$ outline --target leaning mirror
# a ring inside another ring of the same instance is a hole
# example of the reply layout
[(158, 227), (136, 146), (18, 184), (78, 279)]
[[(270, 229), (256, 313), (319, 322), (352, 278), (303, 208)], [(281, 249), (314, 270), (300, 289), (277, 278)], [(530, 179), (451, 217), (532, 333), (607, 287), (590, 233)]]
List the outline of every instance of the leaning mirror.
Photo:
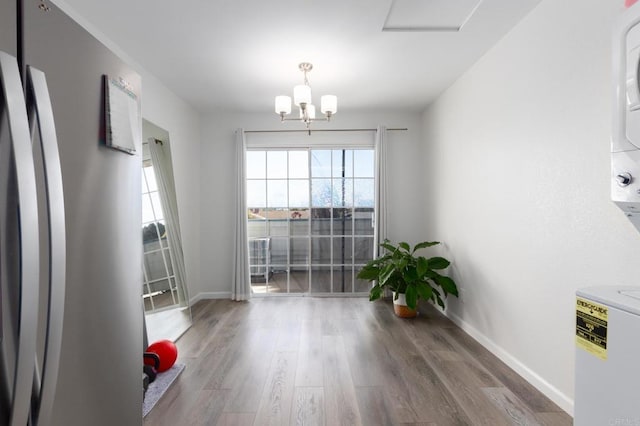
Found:
[(142, 196), (143, 276), (143, 300), (144, 304), (147, 341), (151, 343), (161, 339), (177, 340), (191, 325), (191, 313), (189, 303), (175, 188), (173, 173), (169, 135), (167, 131), (143, 119), (143, 153)]

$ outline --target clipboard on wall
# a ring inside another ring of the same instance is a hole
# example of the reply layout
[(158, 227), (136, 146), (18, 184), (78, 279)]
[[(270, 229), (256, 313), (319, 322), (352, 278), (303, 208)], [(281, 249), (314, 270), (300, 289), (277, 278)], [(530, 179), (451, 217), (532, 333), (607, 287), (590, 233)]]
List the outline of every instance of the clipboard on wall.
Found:
[(136, 154), (136, 147), (140, 145), (140, 114), (138, 97), (128, 86), (122, 78), (117, 79), (104, 75), (105, 99), (105, 140), (106, 146), (132, 155)]

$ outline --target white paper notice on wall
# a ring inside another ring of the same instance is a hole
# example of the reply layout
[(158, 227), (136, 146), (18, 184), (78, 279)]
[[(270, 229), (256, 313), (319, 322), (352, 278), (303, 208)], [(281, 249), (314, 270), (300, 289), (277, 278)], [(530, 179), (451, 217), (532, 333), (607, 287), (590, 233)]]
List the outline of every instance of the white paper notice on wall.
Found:
[(137, 96), (123, 79), (110, 78), (106, 75), (104, 76), (105, 94), (105, 123), (106, 145), (111, 148), (116, 149), (134, 155), (136, 152), (136, 147), (140, 145), (141, 132), (140, 127), (140, 110)]

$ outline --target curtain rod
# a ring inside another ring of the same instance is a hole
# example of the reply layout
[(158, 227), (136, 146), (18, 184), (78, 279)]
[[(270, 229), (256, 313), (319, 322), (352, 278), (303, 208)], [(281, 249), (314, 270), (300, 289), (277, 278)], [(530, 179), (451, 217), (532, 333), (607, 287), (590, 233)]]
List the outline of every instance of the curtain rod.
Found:
[[(315, 132), (357, 132), (374, 131), (378, 130), (374, 128), (355, 128), (353, 129), (310, 129), (288, 130), (245, 130), (244, 133), (295, 133), (302, 132), (306, 133)], [(409, 128), (387, 128), (386, 131), (407, 131)]]

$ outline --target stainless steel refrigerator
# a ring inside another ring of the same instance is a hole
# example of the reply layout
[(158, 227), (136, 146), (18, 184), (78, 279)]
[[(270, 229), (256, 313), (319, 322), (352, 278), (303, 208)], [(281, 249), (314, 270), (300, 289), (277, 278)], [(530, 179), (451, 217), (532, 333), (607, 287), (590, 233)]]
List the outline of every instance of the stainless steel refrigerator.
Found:
[[(141, 155), (108, 148), (110, 105), (105, 96), (109, 84), (104, 75), (119, 82), (133, 95), (139, 111), (140, 79), (126, 64), (49, 1), (0, 0), (0, 426), (49, 425), (141, 425), (142, 388), (141, 377), (143, 342), (141, 296)], [(135, 133), (135, 145), (142, 139)]]

